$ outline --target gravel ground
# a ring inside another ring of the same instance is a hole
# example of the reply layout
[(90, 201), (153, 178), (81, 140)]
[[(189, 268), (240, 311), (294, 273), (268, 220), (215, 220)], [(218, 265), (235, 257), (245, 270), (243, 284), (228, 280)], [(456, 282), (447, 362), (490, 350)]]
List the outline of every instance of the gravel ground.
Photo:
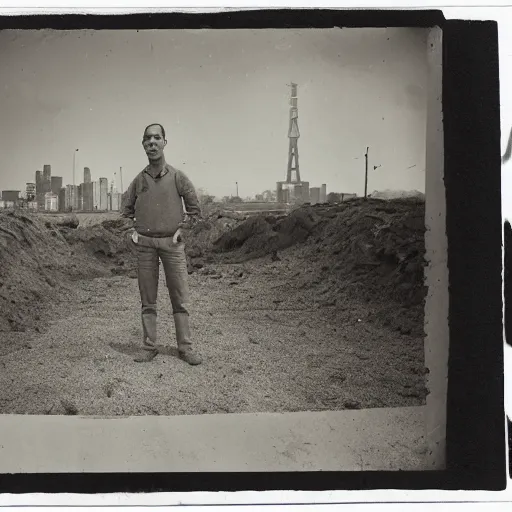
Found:
[(343, 316), (333, 315), (328, 307), (320, 307), (305, 293), (290, 294), (285, 291), (289, 286), (284, 277), (293, 274), (293, 261), (284, 251), (278, 263), (267, 258), (236, 265), (208, 267), (190, 276), (192, 296), (191, 323), (196, 343), (205, 360), (201, 366), (191, 367), (177, 358), (170, 303), (162, 274), (159, 292), (159, 331), (160, 355), (150, 363), (134, 363), (133, 356), (141, 346), (140, 308), (137, 281), (126, 276), (80, 280), (48, 311), (49, 327), (39, 333), (33, 331), (0, 333), (0, 413), (33, 414), (71, 414), (109, 416), (150, 414), (161, 415), (241, 412), (270, 412), (311, 411), (423, 405), (425, 398), (422, 337), (398, 333), (372, 322), (371, 304), (352, 301), (342, 304)]

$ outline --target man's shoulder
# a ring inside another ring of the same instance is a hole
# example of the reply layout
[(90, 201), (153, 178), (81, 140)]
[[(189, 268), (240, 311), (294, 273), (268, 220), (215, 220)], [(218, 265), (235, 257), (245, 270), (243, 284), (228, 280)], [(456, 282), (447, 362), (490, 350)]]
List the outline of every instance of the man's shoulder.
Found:
[(138, 172), (134, 178), (132, 182), (136, 184), (141, 182), (141, 180), (144, 180), (144, 176), (147, 170), (147, 167), (145, 167), (145, 168)]
[(166, 163), (166, 168), (168, 172), (174, 175), (178, 175), (179, 176), (183, 174), (183, 172), (178, 168), (170, 164)]

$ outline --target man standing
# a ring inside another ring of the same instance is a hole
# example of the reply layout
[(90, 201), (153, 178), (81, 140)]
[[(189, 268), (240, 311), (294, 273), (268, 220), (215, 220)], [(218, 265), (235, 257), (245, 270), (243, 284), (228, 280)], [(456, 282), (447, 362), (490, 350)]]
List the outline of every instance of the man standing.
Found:
[(185, 174), (166, 163), (163, 150), (167, 144), (165, 130), (161, 124), (152, 124), (145, 129), (142, 144), (150, 164), (134, 178), (123, 197), (122, 216), (132, 220), (135, 231), (132, 237), (137, 256), (138, 266), (138, 281), (142, 306), (143, 348), (142, 354), (134, 359), (138, 362), (150, 362), (157, 354), (156, 342), (157, 326), (157, 295), (159, 276), (159, 261), (161, 259), (172, 306), (179, 357), (191, 365), (199, 365), (202, 361), (200, 356), (192, 347), (189, 320), (189, 313), (186, 306), (189, 300), (188, 277), (185, 245), (180, 236), (180, 227), (184, 221), (183, 201), (185, 205), (187, 216), (191, 219), (197, 219), (201, 212), (194, 187)]

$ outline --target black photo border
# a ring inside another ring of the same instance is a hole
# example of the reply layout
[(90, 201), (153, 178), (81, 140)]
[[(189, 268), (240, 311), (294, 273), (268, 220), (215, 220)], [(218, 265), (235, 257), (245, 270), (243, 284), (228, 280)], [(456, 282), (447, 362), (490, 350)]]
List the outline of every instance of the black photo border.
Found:
[(76, 493), (300, 490), (306, 491), (390, 489), (503, 490), (506, 486), (502, 295), (502, 240), (498, 33), (496, 21), (475, 22), (445, 19), (441, 11), (397, 10), (270, 9), (213, 13), (187, 13), (104, 15), (56, 15), (0, 16), (0, 29), (180, 29), (383, 27), (441, 27), (443, 31), (443, 108), (449, 280), (449, 329), (450, 335), (447, 410), (446, 455), (447, 467), (446, 471), (352, 472), (184, 473), (102, 473), (0, 474), (0, 493)]

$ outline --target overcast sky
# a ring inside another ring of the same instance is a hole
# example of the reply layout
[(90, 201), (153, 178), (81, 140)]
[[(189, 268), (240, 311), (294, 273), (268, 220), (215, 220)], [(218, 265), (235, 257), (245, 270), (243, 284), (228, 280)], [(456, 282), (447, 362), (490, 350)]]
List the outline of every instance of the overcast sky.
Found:
[(73, 150), (78, 147), (77, 183), (82, 181), (84, 165), (91, 169), (93, 179), (109, 178), (122, 166), (124, 188), (147, 163), (141, 144), (142, 131), (148, 123), (159, 122), (166, 126), (168, 142), (166, 154), (167, 161), (186, 172), (196, 185), (217, 196), (234, 194), (237, 180), (241, 197), (275, 188), (276, 181), (286, 178), (289, 82), (299, 83), (299, 157), (302, 178), (315, 187), (327, 182), (328, 191), (363, 193), (365, 147), (370, 146), (370, 189), (424, 190), (426, 99), (426, 35), (421, 29), (365, 29), (305, 30), (113, 31), (7, 31), (0, 34), (0, 189), (24, 189), (26, 181), (34, 181), (34, 172), (51, 163), (53, 175), (63, 176), (65, 184), (72, 182)]

